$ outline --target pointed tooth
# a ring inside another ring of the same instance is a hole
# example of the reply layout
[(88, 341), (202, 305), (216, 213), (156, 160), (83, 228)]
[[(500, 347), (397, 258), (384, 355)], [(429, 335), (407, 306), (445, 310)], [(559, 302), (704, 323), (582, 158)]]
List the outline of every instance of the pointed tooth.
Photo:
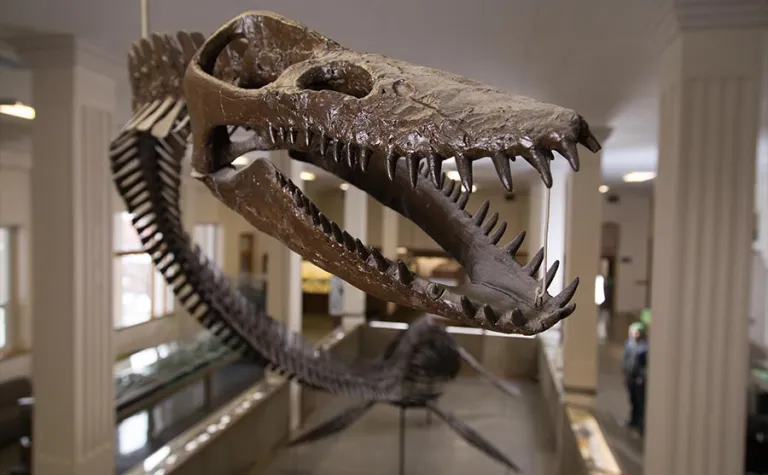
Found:
[(281, 127), (279, 127), (278, 130), (278, 137), (280, 138), (281, 142), (285, 143), (287, 140), (287, 131), (285, 128)]
[(308, 129), (306, 129), (304, 135), (304, 142), (306, 147), (309, 148), (312, 142), (313, 137), (314, 135), (312, 131)]
[(453, 188), (452, 192), (449, 197), (451, 201), (456, 202), (459, 196), (462, 192), (462, 187), (457, 183)]
[(546, 274), (546, 288), (549, 288), (554, 278), (559, 267), (559, 260), (555, 260), (551, 266), (550, 267)]
[(300, 208), (303, 208), (304, 204), (302, 197), (298, 189), (295, 189), (293, 193), (292, 194), (293, 200), (296, 206)]
[(404, 284), (408, 284), (413, 281), (413, 275), (410, 270), (405, 263), (401, 260), (397, 260), (396, 265), (391, 267), (388, 273), (400, 282)]
[(330, 221), (323, 213), (319, 213), (320, 220), (323, 231), (324, 234), (330, 236), (332, 233), (332, 226)]
[(499, 320), (499, 316), (492, 307), (487, 304), (483, 304), (476, 314), (476, 319), (483, 320), (487, 321), (494, 324)]
[(438, 283), (430, 282), (427, 288), (427, 292), (428, 296), (434, 300), (436, 300), (443, 295), (445, 291), (445, 287)]
[(393, 149), (389, 149), (387, 153), (386, 160), (387, 174), (390, 181), (394, 181), (397, 162), (399, 158)]
[(468, 202), (469, 196), (470, 198), (470, 193), (466, 192), (467, 191), (462, 191), (457, 201), (457, 205), (459, 209), (464, 210)]
[(274, 128), (270, 125), (269, 127), (268, 125), (268, 130), (269, 138), (271, 143), (274, 144), (276, 143), (276, 132)]
[(341, 149), (344, 145), (339, 141), (334, 141), (330, 146), (331, 156), (334, 162), (338, 163), (340, 159), (341, 155)]
[(502, 152), (498, 152), (492, 155), (492, 160), (498, 175), (505, 189), (509, 192), (513, 192), (513, 186), (510, 166), (508, 157)]
[(420, 175), (424, 177), (427, 177), (429, 173), (428, 166), (428, 161), (419, 161), (419, 165), (418, 170)]
[(590, 130), (588, 125), (585, 120), (581, 117), (581, 132), (578, 141), (593, 153), (599, 152), (602, 148), (599, 142)]
[(476, 307), (470, 300), (468, 297), (462, 295), (460, 301), (463, 313), (468, 316), (474, 316)]
[(288, 131), (288, 135), (289, 143), (291, 144), (295, 144), (298, 136), (298, 131), (294, 128), (289, 128)]
[(368, 248), (364, 245), (360, 239), (355, 239), (355, 243), (357, 252), (359, 256), (363, 259), (367, 259), (370, 254)]
[(519, 308), (516, 308), (511, 311), (504, 314), (501, 320), (505, 323), (510, 323), (517, 328), (521, 329), (528, 323), (524, 316), (522, 312)]
[(490, 238), (490, 241), (495, 245), (499, 242), (507, 228), (507, 223), (504, 221), (502, 221), (496, 230)]
[(562, 308), (565, 304), (569, 302), (575, 293), (579, 283), (579, 278), (577, 277), (561, 292), (553, 298), (553, 301), (557, 306)]
[(525, 239), (526, 233), (525, 231), (521, 231), (520, 233), (516, 235), (510, 243), (506, 245), (504, 249), (511, 255), (514, 256), (517, 252)]
[(346, 156), (346, 162), (350, 169), (354, 168), (356, 156), (355, 157), (354, 145), (351, 143), (347, 143), (346, 148), (345, 146)]
[(475, 214), (473, 219), (475, 226), (480, 226), (485, 218), (487, 213), (489, 209), (490, 204), (489, 200), (485, 200), (481, 206)]
[(312, 202), (306, 197), (307, 196), (302, 194), (302, 201), (304, 206), (304, 210), (308, 213), (311, 213)]
[(433, 155), (428, 157), (427, 164), (428, 162), (429, 173), (436, 188), (441, 189), (441, 180), (443, 176), (441, 172), (442, 161), (440, 157)]
[(576, 144), (568, 140), (563, 140), (561, 143), (560, 153), (565, 157), (574, 172), (579, 171), (580, 167), (580, 160)]
[(456, 182), (452, 180), (448, 179), (443, 179), (442, 191), (445, 196), (449, 196), (452, 194), (453, 190), (456, 185)]
[(309, 208), (313, 223), (315, 226), (319, 226), (320, 224), (319, 209), (313, 204), (311, 202)]
[(369, 149), (362, 147), (359, 154), (360, 159), (361, 169), (363, 172), (367, 172), (368, 166), (370, 162), (371, 154)]
[(497, 212), (494, 212), (490, 217), (483, 225), (481, 229), (483, 233), (483, 234), (488, 235), (493, 228), (496, 224), (499, 216)]
[(329, 142), (324, 133), (320, 135), (319, 147), (320, 155), (325, 156), (327, 152), (328, 142)]
[(331, 220), (331, 225), (333, 237), (337, 242), (342, 243), (343, 243), (344, 240), (342, 231), (338, 225), (338, 224), (332, 221)]
[(472, 170), (472, 164), (470, 160), (463, 155), (457, 154), (455, 157), (456, 164), (461, 180), (462, 184), (467, 191), (471, 192), (472, 190), (473, 179)]
[(375, 248), (370, 248), (370, 255), (366, 261), (367, 265), (377, 268), (380, 271), (386, 271), (390, 265), (388, 260)]
[(558, 320), (562, 320), (566, 318), (572, 314), (575, 311), (576, 305), (575, 303), (571, 303), (559, 309), (558, 314)]
[(414, 189), (416, 187), (419, 173), (419, 166), (420, 158), (413, 154), (411, 154), (406, 157), (406, 164), (409, 171), (409, 177), (411, 185)]
[(356, 246), (355, 239), (346, 231), (342, 231), (342, 234), (343, 242), (345, 246), (348, 250), (352, 251), (356, 250)]
[(543, 257), (544, 251), (542, 247), (539, 250), (523, 268), (523, 270), (529, 274), (530, 276), (534, 276), (540, 267), (543, 261)]
[(532, 148), (530, 151), (530, 158), (529, 162), (539, 173), (544, 183), (548, 188), (552, 186), (552, 178), (549, 161), (539, 148)]

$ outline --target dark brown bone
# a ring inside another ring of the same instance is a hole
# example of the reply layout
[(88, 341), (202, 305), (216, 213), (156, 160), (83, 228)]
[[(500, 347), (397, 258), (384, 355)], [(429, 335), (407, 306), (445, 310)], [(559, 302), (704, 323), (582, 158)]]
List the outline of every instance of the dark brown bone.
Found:
[[(577, 280), (558, 296), (536, 299), (538, 261), (521, 267), (511, 254), (495, 246), (502, 234), (480, 216), (468, 220), (463, 210), (467, 197), (457, 186), (442, 193), (433, 183), (442, 184), (439, 162), (454, 156), (465, 188), (472, 187), (472, 160), (492, 155), (503, 182), (509, 185), (505, 166), (498, 161), (521, 156), (538, 170), (546, 186), (552, 185), (549, 164), (554, 149), (566, 157), (574, 169), (578, 169), (577, 142), (596, 152), (599, 148), (586, 123), (575, 111), (502, 92), (445, 72), (415, 66), (376, 55), (351, 51), (302, 25), (266, 12), (253, 12), (236, 17), (208, 39), (187, 69), (185, 87), (193, 130), (193, 169), (221, 200), (261, 230), (272, 235), (314, 263), (375, 296), (424, 311), (505, 332), (532, 334), (542, 331), (573, 312), (572, 297)], [(243, 169), (222, 169), (238, 156), (252, 149), (290, 149), (293, 157), (314, 163), (357, 186), (418, 224), (466, 268), (472, 284), (433, 295), (431, 283), (404, 271), (402, 266), (361, 254), (335, 225), (329, 231), (310, 203), (262, 159)], [(217, 78), (216, 68), (227, 45), (245, 39), (249, 46), (243, 53), (239, 82)], [(235, 126), (253, 129), (256, 138), (241, 144), (231, 144), (226, 128)], [(428, 160), (433, 182), (419, 177), (419, 163)]]

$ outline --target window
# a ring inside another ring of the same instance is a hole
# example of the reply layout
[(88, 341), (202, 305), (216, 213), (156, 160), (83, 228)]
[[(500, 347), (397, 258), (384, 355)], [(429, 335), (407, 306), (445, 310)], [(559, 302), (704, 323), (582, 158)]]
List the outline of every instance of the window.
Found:
[(0, 350), (4, 349), (7, 345), (8, 341), (8, 324), (10, 316), (12, 264), (11, 241), (11, 233), (9, 229), (4, 227), (0, 227)]
[(194, 228), (194, 240), (200, 247), (204, 255), (208, 257), (213, 263), (221, 264), (222, 243), (220, 226), (216, 224), (205, 223), (203, 224), (196, 224)]
[(175, 302), (172, 289), (155, 267), (150, 256), (144, 252), (142, 244), (131, 222), (132, 216), (129, 212), (116, 213), (114, 225), (114, 262), (115, 284), (115, 327), (126, 327), (144, 323), (150, 320), (171, 314), (174, 310)]

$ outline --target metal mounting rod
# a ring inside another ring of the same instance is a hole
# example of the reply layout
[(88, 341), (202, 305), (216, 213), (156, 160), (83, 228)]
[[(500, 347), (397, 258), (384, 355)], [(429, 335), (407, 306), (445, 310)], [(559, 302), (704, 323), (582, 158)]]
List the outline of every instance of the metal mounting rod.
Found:
[(140, 4), (141, 28), (141, 34), (142, 38), (147, 38), (149, 34), (149, 11), (148, 0), (139, 0)]

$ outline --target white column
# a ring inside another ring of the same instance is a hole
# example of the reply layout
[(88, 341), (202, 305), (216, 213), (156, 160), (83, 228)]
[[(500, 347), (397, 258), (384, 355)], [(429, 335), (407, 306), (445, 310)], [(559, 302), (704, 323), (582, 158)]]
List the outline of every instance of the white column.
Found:
[[(303, 316), (302, 301), (301, 256), (287, 248), (284, 244), (268, 235), (262, 234), (263, 238), (267, 241), (268, 264), (267, 279), (267, 311), (271, 316), (287, 325), (290, 330), (301, 334)], [(291, 159), (285, 151), (265, 152), (284, 175), (294, 182), (297, 187), (304, 191), (304, 183), (301, 177), (302, 163)], [(293, 431), (299, 428), (301, 421), (301, 405), (300, 386), (292, 381), (290, 389), (290, 426)]]
[(648, 391), (645, 456), (645, 474), (712, 475), (743, 473), (747, 370), (748, 297), (753, 217), (756, 145), (759, 115), (758, 111), (763, 39), (763, 32), (755, 29), (707, 30), (680, 32), (662, 54), (658, 177), (656, 183), (652, 304), (653, 319), (650, 335), (650, 377)]
[[(566, 285), (578, 277), (580, 281), (578, 289), (572, 301), (576, 306), (576, 311), (563, 322), (562, 344), (563, 386), (567, 403), (593, 409), (595, 401), (598, 369), (598, 348), (597, 331), (598, 309), (595, 303), (595, 280), (599, 270), (600, 246), (602, 223), (602, 208), (599, 187), (602, 183), (601, 162), (601, 152), (594, 154), (581, 148), (581, 166), (578, 172), (570, 172), (566, 185), (564, 259), (562, 271), (562, 282)], [(593, 133), (603, 145), (611, 133), (609, 129), (593, 127)]]
[[(399, 234), (399, 228), (400, 214), (388, 207), (382, 205), (382, 224), (381, 229), (382, 255), (387, 258), (393, 260), (397, 259), (397, 250), (399, 242), (398, 238)], [(390, 314), (396, 309), (396, 304), (392, 302), (387, 302), (387, 313)]]
[(105, 66), (101, 64), (68, 34), (27, 39), (18, 47), (33, 71), (33, 103), (37, 113), (33, 124), (32, 213), (32, 279), (34, 355), (32, 373), (35, 400), (33, 433), (34, 471), (40, 475), (100, 475), (114, 473), (115, 431), (112, 281), (112, 184), (107, 153), (113, 132), (112, 120), (115, 103), (114, 81), (104, 75)]
[[(344, 229), (350, 234), (365, 243), (367, 239), (367, 225), (368, 197), (366, 193), (351, 185), (345, 192), (344, 201)], [(365, 322), (366, 293), (344, 281), (342, 301), (343, 313), (342, 324), (347, 330)]]

